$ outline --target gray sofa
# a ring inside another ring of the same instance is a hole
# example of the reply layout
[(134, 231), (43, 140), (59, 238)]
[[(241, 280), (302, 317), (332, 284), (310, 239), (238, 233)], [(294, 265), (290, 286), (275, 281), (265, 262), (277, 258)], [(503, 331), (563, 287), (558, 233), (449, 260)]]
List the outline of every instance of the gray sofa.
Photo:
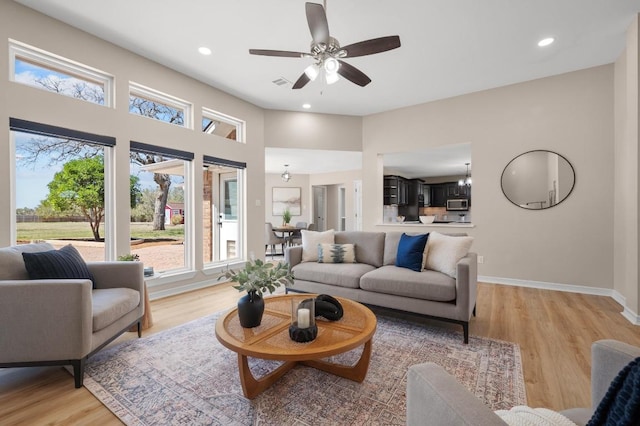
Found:
[(0, 367), (15, 367), (45, 365), (73, 365), (76, 388), (83, 385), (84, 366), (87, 358), (137, 323), (139, 337), (141, 333), (140, 321), (144, 313), (144, 291), (143, 264), (139, 262), (87, 262), (88, 269), (93, 276), (96, 289), (92, 288), (91, 279), (40, 279), (30, 280), (22, 256), (23, 252), (40, 252), (54, 249), (48, 243), (37, 243), (0, 248)]
[(464, 342), (468, 344), (469, 323), (471, 316), (475, 314), (477, 287), (477, 257), (475, 253), (469, 253), (457, 263), (457, 279), (431, 269), (418, 272), (405, 268), (395, 266), (396, 254), (402, 232), (370, 232), (348, 231), (335, 233), (335, 244), (355, 244), (356, 263), (332, 263), (302, 262), (302, 246), (287, 247), (285, 251), (285, 260), (290, 266), (295, 276), (293, 285), (288, 286), (286, 291), (317, 293), (343, 297), (367, 304), (415, 313), (462, 325), (464, 336)]
[[(407, 425), (425, 425), (425, 419), (429, 419), (428, 424), (435, 426), (462, 425), (487, 426), (506, 424), (503, 420), (459, 383), (441, 367), (433, 363), (425, 363), (409, 367), (407, 379)], [(592, 343), (592, 351), (591, 384), (592, 408), (574, 408), (560, 412), (578, 425), (586, 425), (598, 405), (606, 393), (611, 382), (621, 369), (640, 355), (640, 348), (614, 340), (603, 340)]]

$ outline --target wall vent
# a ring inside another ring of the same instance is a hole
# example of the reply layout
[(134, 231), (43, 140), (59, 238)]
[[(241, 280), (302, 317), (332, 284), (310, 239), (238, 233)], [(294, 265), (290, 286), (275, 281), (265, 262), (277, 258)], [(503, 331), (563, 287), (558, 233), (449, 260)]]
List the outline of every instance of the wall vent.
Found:
[(289, 84), (291, 84), (292, 83), (283, 77), (280, 77), (275, 80), (271, 81), (275, 84), (279, 86), (283, 86)]

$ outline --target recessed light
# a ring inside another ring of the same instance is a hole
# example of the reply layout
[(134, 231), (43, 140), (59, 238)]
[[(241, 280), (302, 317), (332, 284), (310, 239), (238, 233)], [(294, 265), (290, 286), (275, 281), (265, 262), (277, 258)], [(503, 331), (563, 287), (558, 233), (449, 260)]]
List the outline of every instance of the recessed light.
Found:
[(548, 37), (543, 39), (538, 42), (538, 46), (540, 47), (544, 47), (549, 45), (553, 43), (556, 40), (552, 37)]
[(306, 103), (301, 106), (305, 109), (310, 109), (311, 107), (312, 106), (308, 103)]
[(212, 52), (210, 48), (203, 46), (198, 48), (199, 53), (203, 55), (211, 55)]

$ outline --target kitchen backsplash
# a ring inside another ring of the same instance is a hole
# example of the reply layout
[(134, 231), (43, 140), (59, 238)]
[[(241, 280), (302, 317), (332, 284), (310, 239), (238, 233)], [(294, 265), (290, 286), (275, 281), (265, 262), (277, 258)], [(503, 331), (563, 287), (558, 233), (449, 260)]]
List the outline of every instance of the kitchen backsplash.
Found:
[(435, 215), (436, 219), (434, 220), (443, 221), (449, 220), (452, 221), (458, 221), (471, 222), (471, 209), (467, 211), (447, 211), (445, 207), (421, 207), (419, 210), (421, 215)]

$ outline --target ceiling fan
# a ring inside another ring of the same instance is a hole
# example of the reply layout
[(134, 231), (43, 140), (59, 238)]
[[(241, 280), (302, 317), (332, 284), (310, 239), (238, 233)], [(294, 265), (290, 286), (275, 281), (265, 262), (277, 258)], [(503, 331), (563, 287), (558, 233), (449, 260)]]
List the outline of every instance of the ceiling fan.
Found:
[(312, 38), (310, 53), (276, 50), (250, 49), (249, 53), (255, 55), (302, 58), (314, 58), (314, 64), (308, 66), (293, 86), (293, 90), (303, 88), (308, 82), (315, 80), (321, 70), (324, 70), (327, 83), (332, 84), (339, 80), (338, 75), (362, 87), (370, 83), (371, 79), (357, 68), (343, 61), (342, 59), (380, 53), (400, 47), (400, 39), (398, 35), (382, 37), (363, 41), (342, 47), (336, 39), (330, 36), (326, 14), (326, 0), (324, 5), (308, 2), (305, 5), (307, 19)]

